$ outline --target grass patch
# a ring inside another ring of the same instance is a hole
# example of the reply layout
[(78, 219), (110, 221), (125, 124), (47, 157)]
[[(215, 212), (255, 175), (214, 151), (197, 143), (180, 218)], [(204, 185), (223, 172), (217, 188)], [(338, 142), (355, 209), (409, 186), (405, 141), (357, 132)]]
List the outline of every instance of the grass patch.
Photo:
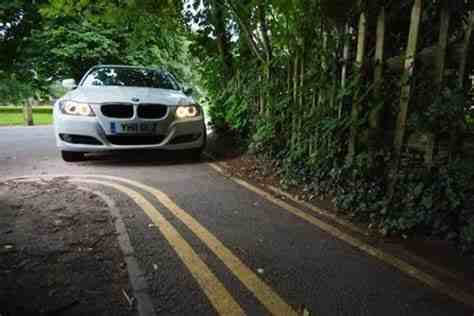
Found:
[[(24, 125), (23, 109), (22, 107), (6, 106), (0, 106), (0, 126), (5, 126)], [(52, 116), (52, 107), (38, 107), (33, 109), (33, 117), (34, 125), (45, 125), (52, 124), (53, 119)]]

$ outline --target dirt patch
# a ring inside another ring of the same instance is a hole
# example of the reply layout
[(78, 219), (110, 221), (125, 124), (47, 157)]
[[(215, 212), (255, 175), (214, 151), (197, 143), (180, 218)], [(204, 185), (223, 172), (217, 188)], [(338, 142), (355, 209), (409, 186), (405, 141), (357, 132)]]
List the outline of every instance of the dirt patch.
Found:
[(48, 182), (0, 183), (0, 312), (1, 316), (14, 315), (128, 315), (133, 314), (122, 292), (130, 293), (127, 271), (117, 240), (113, 220), (105, 203), (93, 194), (78, 190), (75, 186), (65, 181), (56, 179)]

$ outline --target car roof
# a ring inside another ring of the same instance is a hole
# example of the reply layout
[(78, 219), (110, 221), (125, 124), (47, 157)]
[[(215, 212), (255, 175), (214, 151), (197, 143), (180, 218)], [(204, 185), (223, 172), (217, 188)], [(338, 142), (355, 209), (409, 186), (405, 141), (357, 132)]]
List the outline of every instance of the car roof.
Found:
[(159, 67), (153, 67), (139, 66), (129, 65), (111, 64), (102, 64), (100, 65), (96, 65), (90, 68), (89, 70), (100, 68), (108, 68), (106, 67), (115, 68), (121, 68), (140, 69), (146, 69), (159, 70), (163, 71), (165, 70)]

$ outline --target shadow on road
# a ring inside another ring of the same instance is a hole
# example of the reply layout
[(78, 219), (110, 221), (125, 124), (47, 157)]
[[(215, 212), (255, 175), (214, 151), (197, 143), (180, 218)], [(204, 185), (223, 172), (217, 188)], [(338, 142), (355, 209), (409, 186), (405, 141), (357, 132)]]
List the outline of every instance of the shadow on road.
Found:
[(128, 167), (131, 166), (154, 166), (188, 164), (198, 164), (206, 161), (206, 157), (204, 154), (199, 161), (192, 156), (190, 152), (186, 151), (176, 151), (154, 150), (146, 150), (136, 151), (124, 151), (105, 153), (90, 154), (86, 155), (85, 161), (81, 163), (96, 165), (108, 165)]
[(208, 136), (207, 144), (205, 152), (199, 160), (194, 157), (190, 151), (182, 150), (175, 151), (159, 150), (141, 150), (119, 151), (103, 153), (86, 154), (86, 160), (81, 164), (122, 166), (126, 167), (131, 166), (161, 166), (165, 165), (196, 164), (209, 162), (215, 159), (221, 161), (237, 158), (242, 155), (242, 147), (238, 140), (237, 136), (231, 133), (218, 134), (211, 132)]

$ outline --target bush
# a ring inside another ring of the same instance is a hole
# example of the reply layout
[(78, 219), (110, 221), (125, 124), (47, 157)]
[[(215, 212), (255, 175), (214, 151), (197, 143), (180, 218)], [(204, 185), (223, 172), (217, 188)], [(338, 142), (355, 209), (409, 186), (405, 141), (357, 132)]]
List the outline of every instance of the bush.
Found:
[(8, 75), (0, 71), (0, 99), (4, 105), (13, 104), (19, 104), (26, 99), (34, 94), (34, 90), (30, 84), (23, 81), (19, 80), (13, 75), (8, 76)]
[(230, 130), (237, 132), (242, 136), (246, 137), (249, 133), (250, 123), (249, 107), (246, 99), (238, 90), (238, 88), (233, 81), (228, 83), (226, 90), (214, 97), (215, 100), (209, 109), (209, 114), (211, 118), (211, 122), (214, 128), (219, 131)]
[(453, 161), (446, 166), (429, 172), (424, 169), (417, 172), (412, 171), (401, 178), (396, 188), (392, 204), (386, 197), (387, 187), (384, 181), (384, 177), (372, 175), (369, 167), (367, 155), (357, 155), (353, 162), (324, 160), (315, 165), (304, 164), (300, 161), (296, 163), (287, 159), (283, 165), (284, 184), (291, 185), (303, 185), (307, 194), (319, 196), (332, 196), (336, 207), (342, 212), (350, 216), (355, 220), (366, 223), (370, 227), (385, 235), (400, 235), (406, 237), (413, 235), (419, 235), (456, 242), (464, 252), (474, 251), (474, 211), (472, 207), (474, 199), (474, 189), (471, 185), (474, 181), (474, 164), (470, 161)]
[(272, 148), (272, 143), (274, 140), (275, 131), (274, 128), (274, 124), (268, 120), (263, 120), (258, 120), (256, 124), (256, 129), (252, 137), (252, 142), (251, 140), (250, 148), (251, 152), (258, 153), (263, 153), (267, 151), (271, 152)]

